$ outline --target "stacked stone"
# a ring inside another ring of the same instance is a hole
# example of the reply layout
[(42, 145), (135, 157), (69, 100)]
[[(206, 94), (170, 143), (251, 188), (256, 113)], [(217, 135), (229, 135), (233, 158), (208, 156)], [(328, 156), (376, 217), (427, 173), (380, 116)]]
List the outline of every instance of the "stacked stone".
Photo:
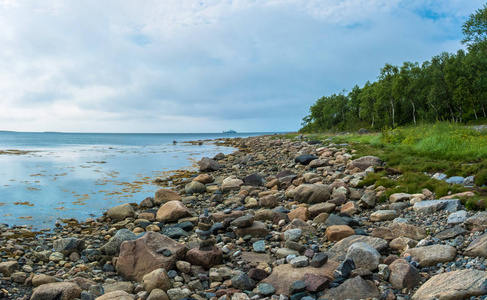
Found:
[(196, 232), (198, 239), (199, 245), (199, 249), (203, 251), (207, 251), (213, 249), (214, 245), (216, 244), (216, 240), (213, 235), (211, 231), (212, 225), (211, 215), (205, 207), (204, 213), (199, 216), (198, 228), (197, 228)]
[(199, 245), (199, 249), (191, 249), (187, 254), (187, 260), (193, 264), (202, 266), (206, 268), (210, 268), (215, 265), (220, 264), (223, 256), (221, 249), (215, 245), (216, 241), (212, 233), (212, 217), (205, 207), (204, 213), (199, 216), (198, 228), (197, 228), (196, 232), (198, 239)]

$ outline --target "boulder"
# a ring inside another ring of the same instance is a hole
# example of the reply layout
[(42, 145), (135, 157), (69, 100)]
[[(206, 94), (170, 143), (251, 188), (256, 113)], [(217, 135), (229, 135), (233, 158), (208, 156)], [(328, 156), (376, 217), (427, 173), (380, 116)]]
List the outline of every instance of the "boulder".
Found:
[(157, 210), (156, 220), (161, 222), (173, 222), (177, 221), (182, 218), (192, 216), (192, 215), (188, 208), (180, 201), (169, 201), (162, 205), (158, 211)]
[(220, 168), (221, 167), (219, 163), (216, 161), (207, 157), (203, 157), (198, 163), (200, 171), (203, 172), (209, 172), (218, 171)]
[(268, 196), (264, 196), (259, 199), (259, 203), (261, 207), (270, 208), (271, 208), (275, 207), (279, 205), (278, 199), (273, 195), (266, 195)]
[(331, 191), (328, 185), (321, 184), (303, 184), (294, 189), (293, 193), (295, 202), (303, 203), (312, 204), (325, 202), (330, 199)]
[(370, 167), (382, 166), (382, 160), (377, 157), (371, 156), (365, 156), (360, 158), (359, 158), (352, 161), (352, 166), (357, 168), (363, 171)]
[[(199, 175), (192, 180), (195, 181), (199, 182), (203, 184), (208, 184), (212, 182), (213, 182), (213, 177), (211, 175), (204, 173)], [(174, 200), (178, 200), (176, 199), (171, 199)]]
[(468, 299), (471, 297), (479, 296), (487, 294), (487, 272), (476, 270), (459, 270), (433, 276), (415, 292), (412, 298), (414, 300), (434, 300), (432, 299), (447, 300)]
[(135, 215), (135, 211), (133, 207), (129, 203), (126, 203), (121, 205), (112, 208), (108, 210), (107, 215), (109, 217), (115, 220), (122, 221), (120, 220), (124, 220), (127, 218), (133, 218)]
[(348, 249), (347, 253), (346, 258), (350, 258), (354, 261), (356, 268), (363, 268), (372, 271), (376, 270), (380, 262), (381, 255), (375, 248), (370, 245), (362, 242), (358, 242), (351, 245)]
[(64, 300), (68, 300), (82, 297), (81, 296), (81, 288), (77, 284), (69, 282), (57, 282), (55, 283), (50, 283), (39, 286), (33, 290), (33, 293), (30, 299), (33, 300), (57, 299)]
[(169, 189), (160, 188), (155, 192), (154, 201), (155, 205), (160, 205), (170, 201), (181, 201), (181, 197), (178, 193), (173, 190)]
[(418, 262), (421, 267), (437, 265), (435, 264), (440, 263), (450, 262), (454, 260), (457, 252), (456, 248), (446, 245), (433, 245), (431, 246), (427, 246), (414, 248), (407, 250), (403, 253), (403, 257), (408, 254), (412, 256), (414, 260)]
[(184, 258), (188, 249), (185, 245), (179, 243), (164, 235), (154, 232), (147, 232), (144, 236), (133, 241), (126, 241), (121, 245), (119, 258), (116, 265), (117, 272), (128, 280), (135, 280), (140, 282), (145, 274), (157, 269), (162, 268), (166, 270), (171, 270), (175, 268), (176, 261)]
[(243, 237), (249, 235), (253, 237), (265, 237), (269, 234), (269, 230), (268, 230), (266, 225), (263, 223), (259, 221), (255, 221), (251, 226), (243, 228), (236, 228), (234, 231), (237, 237)]
[(334, 211), (336, 207), (336, 205), (332, 203), (326, 202), (322, 203), (320, 203), (310, 206), (308, 209), (311, 218), (314, 218), (322, 213), (330, 213)]

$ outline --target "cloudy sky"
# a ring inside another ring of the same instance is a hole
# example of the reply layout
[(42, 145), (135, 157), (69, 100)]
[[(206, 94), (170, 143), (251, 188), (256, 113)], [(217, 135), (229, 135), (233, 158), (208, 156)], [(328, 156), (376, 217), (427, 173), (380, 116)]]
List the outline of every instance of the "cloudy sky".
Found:
[(187, 0), (142, 0), (138, 1), (112, 0), (0, 0), (0, 130), (94, 132), (219, 132), (231, 128), (241, 132), (264, 131), (293, 131), (298, 129), (309, 108), (319, 97), (351, 88), (356, 84), (362, 86), (367, 80), (374, 81), (384, 63), (401, 64), (405, 61), (424, 61), (443, 51), (454, 52), (461, 47), (461, 25), (469, 15), (484, 4), (483, 0), (218, 0), (207, 1)]

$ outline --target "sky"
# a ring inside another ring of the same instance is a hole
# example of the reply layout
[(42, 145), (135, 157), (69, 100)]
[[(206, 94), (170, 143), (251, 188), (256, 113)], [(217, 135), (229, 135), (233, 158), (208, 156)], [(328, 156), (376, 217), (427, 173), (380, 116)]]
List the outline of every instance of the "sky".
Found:
[(380, 68), (387, 63), (401, 65), (404, 61), (423, 62), (444, 51), (454, 52), (461, 48), (461, 24), (486, 2), (478, 0), (225, 0), (220, 1), (172, 0), (82, 0), (0, 0), (0, 130), (27, 131), (100, 132), (219, 132), (230, 129), (245, 132), (297, 131), (312, 105), (318, 98), (364, 85), (366, 81), (376, 81)]

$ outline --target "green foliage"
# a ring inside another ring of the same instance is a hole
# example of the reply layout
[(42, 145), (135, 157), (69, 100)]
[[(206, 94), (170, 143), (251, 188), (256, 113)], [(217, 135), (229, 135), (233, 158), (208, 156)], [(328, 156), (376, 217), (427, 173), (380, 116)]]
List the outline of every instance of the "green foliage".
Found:
[(481, 171), (476, 174), (475, 179), (475, 185), (480, 186), (487, 185), (487, 169), (482, 169)]
[(473, 14), (471, 14), (468, 20), (463, 24), (462, 28), (462, 32), (464, 36), (462, 43), (467, 44), (473, 44), (481, 42), (487, 40), (487, 4), (484, 4), (483, 8), (479, 9)]

